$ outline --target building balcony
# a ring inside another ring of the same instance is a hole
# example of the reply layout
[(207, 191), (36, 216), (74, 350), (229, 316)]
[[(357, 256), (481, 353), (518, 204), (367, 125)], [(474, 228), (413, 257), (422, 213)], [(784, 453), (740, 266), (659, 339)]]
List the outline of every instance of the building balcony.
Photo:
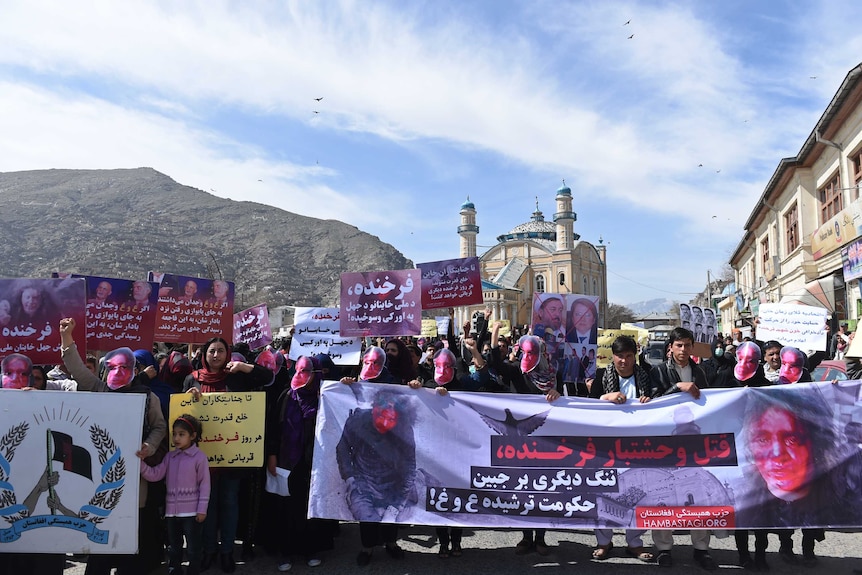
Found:
[(459, 225), (457, 231), (459, 233), (472, 233), (479, 234), (479, 226), (474, 224), (467, 224), (465, 225)]
[(559, 221), (577, 221), (577, 216), (575, 212), (571, 211), (565, 211), (561, 212), (556, 212), (553, 217), (553, 221), (556, 223)]

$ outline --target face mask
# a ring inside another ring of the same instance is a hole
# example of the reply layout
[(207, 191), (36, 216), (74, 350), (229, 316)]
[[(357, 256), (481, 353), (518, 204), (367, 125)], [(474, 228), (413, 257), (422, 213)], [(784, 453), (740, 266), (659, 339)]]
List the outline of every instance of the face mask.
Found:
[(291, 388), (296, 390), (306, 386), (312, 379), (314, 374), (313, 371), (313, 363), (306, 357), (301, 357), (297, 362), (296, 367), (296, 371), (291, 381)]
[(105, 363), (108, 371), (107, 380), (108, 387), (113, 390), (117, 390), (129, 385), (134, 377), (135, 373), (134, 369), (135, 363), (134, 357), (129, 349), (129, 354), (123, 353), (122, 349), (107, 354)]
[(360, 375), (360, 380), (369, 381), (374, 379), (379, 376), (383, 369), (386, 357), (385, 352), (380, 347), (370, 347), (363, 358), (363, 366)]

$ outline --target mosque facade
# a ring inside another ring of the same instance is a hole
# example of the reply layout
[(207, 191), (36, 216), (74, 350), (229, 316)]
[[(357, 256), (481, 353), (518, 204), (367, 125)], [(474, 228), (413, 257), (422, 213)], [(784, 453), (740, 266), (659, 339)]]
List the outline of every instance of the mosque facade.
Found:
[[(573, 210), (571, 189), (564, 184), (555, 194), (556, 210), (551, 221), (546, 221), (536, 201), (536, 209), (528, 221), (496, 237), (497, 243), (479, 256), (485, 306), (492, 306), (494, 318), (510, 320), (513, 326), (527, 326), (531, 320), (533, 295), (537, 293), (568, 293), (599, 296), (599, 327), (603, 327), (607, 308), (607, 287), (606, 248), (600, 238), (598, 246), (583, 240), (573, 229), (578, 216)], [(476, 207), (469, 199), (461, 206), (458, 232), (460, 239), (460, 257), (477, 257), (477, 236), (479, 232)], [(461, 326), (479, 306), (462, 310), (456, 318)]]

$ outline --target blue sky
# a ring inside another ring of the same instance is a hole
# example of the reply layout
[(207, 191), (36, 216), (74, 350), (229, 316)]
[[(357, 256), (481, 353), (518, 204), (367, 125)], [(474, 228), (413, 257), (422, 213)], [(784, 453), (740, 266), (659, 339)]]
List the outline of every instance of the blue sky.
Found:
[(547, 220), (553, 218), (555, 192), (564, 179), (573, 192), (577, 231), (585, 241), (608, 243), (609, 301), (623, 303), (659, 298), (687, 300), (705, 285), (708, 270), (717, 273), (741, 238), (743, 225), (780, 158), (795, 155), (849, 70), (860, 62), (862, 32), (858, 25), (858, 1), (609, 2), (605, 1), (362, 2), (358, 1), (186, 2), (0, 1), (0, 172), (56, 168), (103, 169), (149, 166), (184, 184), (230, 198), (264, 203), (309, 216), (342, 220), (380, 237), (417, 263), (458, 257), (459, 207), (467, 196), (476, 204), (480, 251), (494, 244), (496, 236), (529, 219), (537, 198)]

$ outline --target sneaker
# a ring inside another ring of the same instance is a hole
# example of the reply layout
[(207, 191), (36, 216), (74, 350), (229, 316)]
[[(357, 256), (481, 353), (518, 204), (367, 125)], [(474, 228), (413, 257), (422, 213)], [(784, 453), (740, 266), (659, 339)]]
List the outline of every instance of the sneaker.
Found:
[(712, 571), (717, 570), (718, 566), (714, 559), (711, 556), (708, 551), (700, 551), (696, 550), (694, 554), (694, 561), (702, 568), (708, 571)]
[(279, 572), (286, 572), (292, 569), (292, 564), (288, 561), (284, 561), (279, 563), (277, 568)]
[(662, 567), (672, 567), (673, 562), (670, 550), (662, 550), (658, 552), (656, 560), (657, 564)]
[(316, 567), (321, 565), (322, 564), (322, 560), (318, 558), (312, 558), (307, 561), (308, 568), (309, 567)]

